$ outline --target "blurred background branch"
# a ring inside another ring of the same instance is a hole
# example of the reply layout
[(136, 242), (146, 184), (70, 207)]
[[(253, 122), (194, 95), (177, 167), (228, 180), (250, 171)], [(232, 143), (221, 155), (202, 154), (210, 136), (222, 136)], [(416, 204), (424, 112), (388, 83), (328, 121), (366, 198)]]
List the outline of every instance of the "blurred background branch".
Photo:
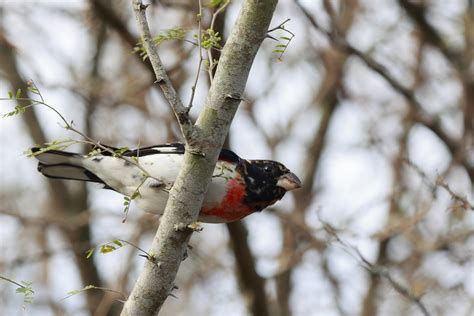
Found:
[[(176, 282), (175, 298), (167, 301), (162, 311), (164, 315), (385, 315), (471, 315), (474, 308), (473, 279), (474, 205), (474, 11), (472, 1), (324, 1), (281, 1), (270, 27), (292, 19), (283, 26), (296, 35), (279, 61), (280, 53), (274, 52), (287, 34), (280, 29), (270, 34), (281, 41), (265, 40), (250, 76), (241, 110), (237, 113), (226, 145), (243, 157), (280, 160), (303, 179), (304, 186), (272, 208), (230, 225), (205, 225), (202, 233), (194, 235)], [(33, 282), (34, 300), (24, 308), (30, 315), (116, 315), (122, 306), (121, 297), (97, 290), (84, 291), (65, 300), (66, 292), (92, 285), (128, 294), (144, 260), (133, 247), (123, 247), (107, 255), (96, 253), (87, 260), (85, 251), (120, 237), (147, 250), (155, 228), (156, 218), (132, 207), (127, 222), (121, 223), (122, 198), (99, 187), (48, 181), (37, 174), (35, 163), (23, 157), (23, 152), (33, 144), (71, 137), (48, 112), (38, 107), (21, 115), (0, 120), (0, 248), (0, 273), (19, 281)], [(28, 80), (33, 79), (48, 102), (67, 115), (81, 131), (108, 145), (133, 147), (176, 141), (180, 132), (162, 92), (154, 84), (152, 68), (135, 52), (138, 42), (129, 1), (84, 0), (68, 2), (45, 1), (20, 5), (4, 1), (0, 5), (0, 98), (19, 88), (26, 97)], [(148, 9), (152, 36), (173, 29), (185, 30), (186, 40), (168, 40), (159, 44), (160, 56), (181, 99), (189, 101), (199, 58), (196, 45), (198, 1), (188, 0), (172, 1), (154, 0)], [(18, 314), (24, 300), (8, 284), (0, 282), (0, 315)], [(216, 17), (214, 28), (225, 42), (241, 3), (234, 0)], [(190, 114), (194, 119), (204, 103), (209, 85), (208, 70), (204, 61)], [(203, 3), (202, 30), (209, 28), (219, 2)], [(1, 114), (9, 112), (17, 103), (1, 101)], [(219, 60), (220, 50), (212, 50), (213, 59)]]

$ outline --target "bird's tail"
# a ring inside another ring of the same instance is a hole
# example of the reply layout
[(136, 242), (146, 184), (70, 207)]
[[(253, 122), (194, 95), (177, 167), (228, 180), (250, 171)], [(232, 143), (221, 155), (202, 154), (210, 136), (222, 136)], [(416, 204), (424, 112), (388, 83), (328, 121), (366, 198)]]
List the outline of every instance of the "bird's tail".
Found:
[(102, 183), (105, 183), (93, 173), (83, 167), (83, 161), (87, 157), (80, 154), (56, 150), (49, 150), (42, 153), (40, 148), (34, 147), (31, 150), (35, 158), (39, 160), (38, 167), (38, 171), (42, 173), (45, 176), (50, 178), (72, 180), (77, 180)]

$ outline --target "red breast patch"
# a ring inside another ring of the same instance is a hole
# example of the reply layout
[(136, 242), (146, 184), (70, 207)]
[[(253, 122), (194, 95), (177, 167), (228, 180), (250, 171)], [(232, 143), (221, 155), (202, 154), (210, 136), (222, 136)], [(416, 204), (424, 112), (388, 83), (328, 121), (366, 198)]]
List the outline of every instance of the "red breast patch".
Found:
[(251, 207), (243, 203), (246, 194), (245, 185), (242, 179), (239, 177), (237, 178), (231, 179), (228, 181), (226, 186), (227, 190), (223, 200), (218, 206), (210, 208), (203, 208), (201, 211), (201, 215), (209, 216), (213, 216), (217, 217), (222, 218), (223, 222), (227, 222), (234, 221), (238, 220), (248, 215), (253, 211)]

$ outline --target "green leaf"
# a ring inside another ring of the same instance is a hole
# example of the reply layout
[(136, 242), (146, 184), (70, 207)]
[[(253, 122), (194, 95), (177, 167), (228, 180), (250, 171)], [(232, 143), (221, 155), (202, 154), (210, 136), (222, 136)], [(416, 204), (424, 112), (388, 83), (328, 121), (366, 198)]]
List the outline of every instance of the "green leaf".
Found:
[(31, 92), (31, 93), (39, 95), (40, 94), (39, 91), (34, 84), (35, 83), (30, 82), (32, 83), (29, 83), (27, 90)]
[(25, 304), (29, 304), (33, 303), (33, 296), (34, 292), (31, 286), (32, 284), (32, 282), (21, 281), (21, 284), (23, 284), (23, 286), (21, 286), (16, 289), (16, 293), (24, 295), (24, 297), (23, 301)]
[(274, 53), (284, 53), (284, 50), (279, 50), (275, 49), (277, 50), (273, 50)]
[(217, 48), (219, 49), (223, 47), (220, 44), (221, 39), (222, 39), (218, 32), (216, 32), (212, 29), (206, 29), (201, 35), (201, 46), (206, 49), (213, 48)]
[(113, 152), (112, 156), (114, 157), (118, 157), (122, 156), (125, 152), (129, 151), (129, 148), (127, 147), (122, 147), (118, 149)]
[(100, 148), (96, 148), (92, 150), (86, 155), (89, 157), (97, 156), (98, 155), (102, 154), (102, 150)]
[(120, 240), (116, 239), (106, 244), (100, 246), (100, 253), (105, 254), (112, 252), (124, 246), (124, 245)]
[(285, 36), (281, 36), (280, 39), (284, 40), (291, 41), (291, 38)]
[(23, 294), (25, 294), (29, 292), (28, 288), (24, 287), (20, 287), (16, 289), (16, 293)]
[[(184, 40), (185, 37), (187, 33), (187, 30), (179, 28), (174, 28), (172, 29), (162, 30), (158, 35), (153, 38), (153, 42), (158, 46), (164, 42), (166, 41), (173, 40)], [(143, 40), (140, 40), (134, 48), (132, 53), (138, 53), (140, 57), (144, 60), (146, 60), (148, 56), (146, 50), (143, 45)]]
[(75, 295), (81, 292), (80, 290), (72, 290), (65, 293), (69, 295), (71, 295), (69, 296)]
[(2, 115), (2, 118), (9, 117), (24, 113), (26, 111), (26, 107), (18, 105), (16, 106), (15, 106), (14, 110), (5, 114)]
[(123, 204), (124, 206), (128, 206), (129, 205), (131, 200), (130, 201), (130, 197), (126, 196), (124, 196), (123, 201), (124, 199)]
[(132, 194), (131, 199), (133, 200), (137, 198), (141, 197), (141, 195), (138, 189)]
[(13, 95), (12, 91), (8, 91), (7, 95), (8, 93), (8, 98), (11, 99), (13, 99)]
[(212, 8), (216, 8), (221, 6), (223, 5), (227, 5), (227, 3), (231, 0), (210, 0), (207, 5), (208, 6)]
[(16, 94), (15, 98), (18, 99), (21, 97), (21, 93), (22, 91), (19, 87), (16, 92)]
[(68, 139), (64, 140), (55, 140), (46, 144), (42, 146), (35, 146), (40, 149), (40, 150), (34, 153), (30, 152), (32, 151), (27, 152), (27, 157), (34, 157), (42, 153), (46, 152), (50, 150), (62, 150), (76, 143), (77, 143), (77, 141)]
[(92, 257), (93, 254), (95, 250), (95, 248), (92, 248), (86, 251), (86, 259), (90, 259), (88, 258)]
[(116, 247), (112, 245), (108, 244), (104, 245), (103, 244), (100, 248), (100, 253), (105, 254), (112, 252), (116, 250)]
[(274, 47), (286, 48), (288, 46), (285, 44), (278, 44)]
[(92, 289), (96, 289), (99, 288), (93, 285), (88, 285), (83, 288), (79, 290), (73, 290), (69, 291), (66, 293), (68, 296), (64, 298), (63, 299), (63, 300), (75, 295), (76, 295), (82, 292)]

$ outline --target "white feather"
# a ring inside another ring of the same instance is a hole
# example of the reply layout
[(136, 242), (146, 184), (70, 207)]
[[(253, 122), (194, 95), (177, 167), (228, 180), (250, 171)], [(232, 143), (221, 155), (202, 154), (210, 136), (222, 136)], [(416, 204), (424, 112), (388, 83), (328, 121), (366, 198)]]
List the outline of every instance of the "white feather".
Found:
[[(93, 173), (107, 184), (111, 188), (127, 196), (132, 196), (138, 187), (140, 195), (136, 200), (140, 208), (146, 211), (162, 215), (168, 198), (168, 193), (178, 174), (183, 162), (183, 155), (179, 154), (167, 154), (161, 153), (140, 157), (138, 161), (141, 167), (145, 169), (152, 178), (146, 178), (143, 172), (136, 166), (120, 158), (107, 156), (94, 156), (83, 159), (81, 164), (86, 169)], [(203, 207), (212, 207), (218, 205), (222, 200), (226, 192), (226, 187), (227, 179), (234, 177), (236, 172), (235, 165), (225, 161), (219, 161), (216, 166), (208, 191), (203, 202)]]

